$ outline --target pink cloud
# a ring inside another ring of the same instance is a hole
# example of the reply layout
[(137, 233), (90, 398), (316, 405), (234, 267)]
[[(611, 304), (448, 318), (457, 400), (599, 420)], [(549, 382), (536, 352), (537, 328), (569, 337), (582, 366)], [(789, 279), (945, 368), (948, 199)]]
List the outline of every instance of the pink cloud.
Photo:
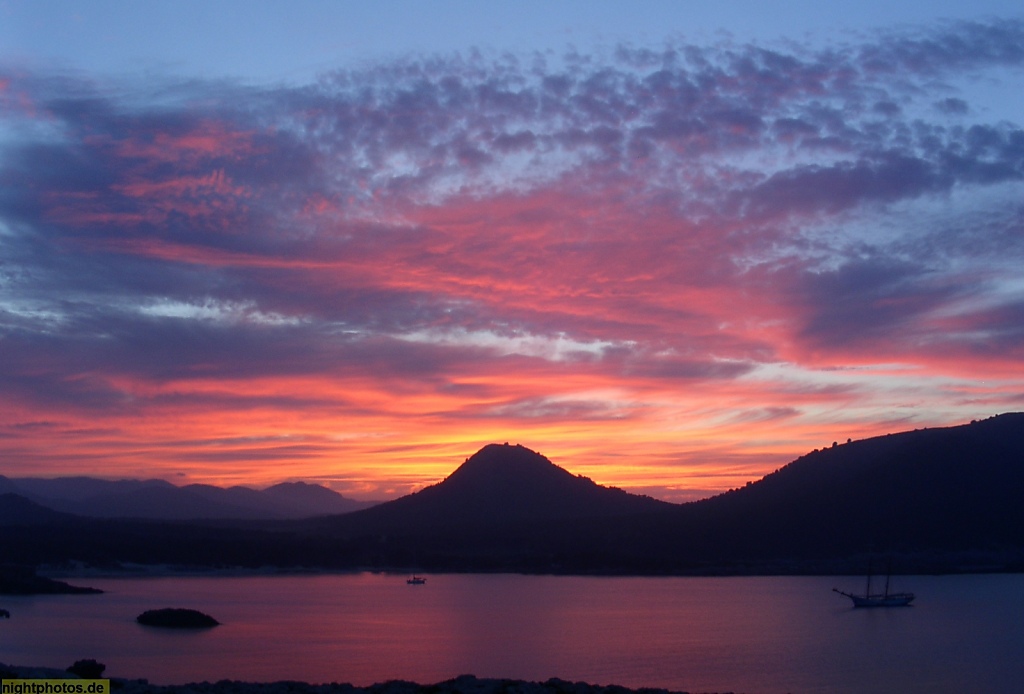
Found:
[[(41, 122), (0, 143), (0, 283), (0, 410), (12, 423), (57, 422), (54, 427), (0, 426), (0, 455), (58, 470), (66, 458), (122, 470), (186, 471), (193, 479), (275, 481), (274, 475), (354, 481), (362, 491), (409, 489), (437, 479), (482, 443), (512, 438), (582, 467), (598, 481), (684, 497), (738, 485), (812, 448), (919, 424), (957, 422), (1019, 405), (1022, 336), (1017, 257), (1024, 257), (1019, 200), (1024, 165), (1020, 125), (982, 121), (968, 126), (948, 87), (970, 71), (1015, 67), (1021, 28), (971, 25), (876, 39), (846, 51), (669, 45), (663, 51), (631, 50), (548, 68), (452, 58), (410, 59), (332, 75), (304, 89), (190, 83), (179, 103), (146, 103), (144, 88), (128, 99), (82, 82), (13, 78), (0, 87), (6, 117)], [(33, 101), (34, 112), (10, 106), (18, 93)]]
[[(254, 132), (233, 130), (225, 123), (213, 119), (200, 122), (184, 132), (168, 132), (140, 133), (133, 137), (111, 141), (118, 156), (126, 160), (138, 160), (147, 165), (166, 163), (189, 165), (217, 159), (239, 160), (254, 153)], [(92, 140), (99, 143), (102, 139)]]

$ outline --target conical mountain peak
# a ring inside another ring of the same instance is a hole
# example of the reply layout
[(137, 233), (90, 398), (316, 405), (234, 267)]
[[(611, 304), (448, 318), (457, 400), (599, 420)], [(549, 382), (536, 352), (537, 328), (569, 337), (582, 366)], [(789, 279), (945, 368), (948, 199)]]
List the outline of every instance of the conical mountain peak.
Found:
[(514, 488), (541, 490), (552, 485), (564, 488), (568, 485), (579, 484), (594, 485), (589, 479), (575, 476), (553, 463), (546, 457), (524, 446), (505, 444), (488, 444), (468, 459), (441, 484), (447, 488), (472, 489), (482, 492), (491, 487), (502, 488), (507, 492)]
[(378, 523), (383, 527), (416, 527), (421, 529), (442, 526), (456, 526), (479, 530), (512, 524), (546, 521), (561, 519), (606, 517), (662, 509), (671, 505), (645, 497), (635, 496), (618, 489), (600, 486), (588, 478), (572, 474), (530, 448), (505, 443), (487, 445), (471, 456), (445, 480), (407, 496), (352, 515), (355, 523)]

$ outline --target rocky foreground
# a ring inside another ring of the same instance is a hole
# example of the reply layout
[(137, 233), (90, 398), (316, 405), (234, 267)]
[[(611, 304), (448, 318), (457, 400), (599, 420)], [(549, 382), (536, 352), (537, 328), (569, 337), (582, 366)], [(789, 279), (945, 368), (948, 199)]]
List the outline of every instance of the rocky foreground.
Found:
[[(313, 684), (291, 681), (268, 683), (256, 683), (228, 680), (177, 685), (154, 685), (146, 681), (111, 678), (111, 691), (120, 694), (688, 694), (655, 688), (632, 689), (616, 685), (605, 686), (561, 680), (556, 678), (541, 682), (505, 679), (481, 679), (469, 674), (434, 684), (421, 684), (396, 680), (360, 687), (343, 683)], [(50, 668), (11, 666), (0, 663), (0, 678), (74, 678), (74, 674)]]

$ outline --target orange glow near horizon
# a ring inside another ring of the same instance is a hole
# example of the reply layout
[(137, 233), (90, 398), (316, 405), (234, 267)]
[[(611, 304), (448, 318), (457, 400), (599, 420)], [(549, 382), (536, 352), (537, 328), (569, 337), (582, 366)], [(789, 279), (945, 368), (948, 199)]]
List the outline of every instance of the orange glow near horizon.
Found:
[[(34, 429), (22, 410), (16, 419), (26, 423), (7, 449), (31, 451), (32, 467), (8, 466), (7, 476), (82, 474), (82, 460), (89, 460), (88, 474), (109, 477), (160, 477), (174, 483), (263, 486), (290, 480), (316, 481), (355, 499), (390, 499), (442, 480), (483, 444), (508, 441), (539, 451), (560, 466), (604, 484), (673, 501), (685, 501), (712, 495), (757, 479), (816, 447), (902, 430), (899, 418), (854, 422), (838, 419), (834, 427), (821, 424), (825, 419), (805, 421), (781, 399), (765, 411), (736, 416), (753, 393), (733, 385), (685, 396), (650, 382), (633, 391), (610, 392), (611, 382), (600, 375), (570, 379), (555, 393), (548, 367), (534, 373), (520, 372), (505, 385), (490, 377), (485, 386), (495, 397), (466, 399), (434, 390), (407, 387), (398, 395), (370, 379), (350, 378), (338, 383), (324, 383), (322, 377), (247, 380), (243, 382), (193, 381), (187, 384), (121, 385), (122, 389), (155, 400), (166, 393), (189, 399), (202, 396), (262, 399), (295, 395), (335, 402), (337, 409), (311, 408), (295, 411), (262, 405), (234, 411), (216, 407), (147, 406), (145, 412), (106, 418), (101, 430), (89, 419), (39, 423)], [(547, 418), (561, 406), (614, 402), (622, 405), (556, 422)], [(521, 408), (504, 414), (501, 408), (532, 398), (549, 399), (528, 404), (539, 412), (534, 418)], [(768, 393), (756, 394), (763, 403)], [(831, 410), (828, 397), (821, 403)]]
[[(97, 80), (22, 70), (0, 79), (0, 475), (158, 477), (177, 483), (265, 486), (292, 479), (318, 482), (357, 499), (389, 499), (440, 481), (488, 442), (517, 442), (594, 481), (677, 502), (709, 496), (755, 480), (817, 447), (917, 428), (952, 425), (1020, 409), (1024, 403), (1024, 227), (1019, 124), (986, 120), (984, 107), (950, 95), (960, 81), (1019, 67), (1014, 51), (984, 50), (959, 62), (949, 56), (1017, 35), (1004, 27), (981, 24), (920, 30), (930, 37), (891, 35), (847, 53), (787, 48), (775, 58), (757, 46), (675, 45), (662, 56), (630, 49), (553, 65), (416, 57), (336, 75), (302, 88), (198, 80), (105, 87)], [(928, 52), (929, 59), (890, 68), (871, 58), (882, 46), (893, 56)]]

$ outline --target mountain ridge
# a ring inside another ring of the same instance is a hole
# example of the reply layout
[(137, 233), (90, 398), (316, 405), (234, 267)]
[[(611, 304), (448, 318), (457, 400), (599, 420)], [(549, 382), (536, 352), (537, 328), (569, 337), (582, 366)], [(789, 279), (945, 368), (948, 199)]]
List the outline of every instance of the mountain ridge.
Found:
[(334, 520), (338, 527), (366, 528), (375, 524), (385, 528), (416, 528), (418, 532), (446, 529), (471, 530), (493, 526), (556, 521), (571, 518), (603, 517), (655, 512), (673, 507), (670, 503), (626, 492), (618, 488), (601, 486), (581, 475), (574, 475), (537, 452), (518, 444), (485, 445), (442, 481), (405, 496)]
[(718, 496), (677, 505), (658, 502), (658, 507), (630, 509), (636, 513), (563, 513), (557, 518), (476, 515), (468, 520), (454, 512), (446, 525), (431, 518), (420, 524), (414, 513), (392, 513), (400, 507), (412, 507), (417, 497), (442, 496), (438, 490), (469, 474), (461, 468), (440, 484), (372, 509), (325, 522), (326, 530), (351, 543), (361, 539), (365, 556), (378, 563), (394, 559), (427, 565), (429, 559), (448, 568), (474, 567), (563, 571), (572, 566), (585, 571), (632, 570), (648, 573), (699, 571), (710, 565), (748, 571), (750, 566), (772, 566), (774, 571), (790, 571), (793, 564), (828, 566), (875, 551), (913, 556), (917, 565), (936, 570), (966, 561), (962, 557), (984, 555), (996, 565), (1017, 565), (1024, 560), (1024, 506), (1017, 501), (1024, 493), (1024, 414), (1012, 413), (964, 425), (885, 435), (809, 453), (756, 482)]
[(1017, 501), (1024, 492), (1024, 413), (1007, 413), (968, 424), (901, 432), (851, 442), (808, 453), (751, 485), (699, 502), (708, 517), (727, 518), (735, 526), (756, 526), (766, 546), (778, 546), (782, 534), (800, 531), (823, 550), (859, 545), (892, 552), (908, 548), (1024, 545), (1024, 506)]
[(1010, 413), (967, 425), (886, 435), (812, 452), (752, 484), (709, 499), (675, 505), (605, 487), (560, 468), (540, 454), (520, 446), (486, 445), (443, 481), (402, 498), (354, 513), (293, 521), (175, 523), (78, 518), (74, 523), (33, 524), (24, 519), (0, 532), (0, 554), (35, 562), (133, 563), (202, 566), (264, 566), (344, 569), (644, 574), (829, 573), (863, 570), (870, 552), (897, 557), (896, 571), (1024, 570), (1024, 434), (1024, 413)]
[(261, 490), (240, 486), (225, 488), (201, 484), (178, 486), (164, 480), (154, 479), (139, 480), (135, 479), (106, 480), (84, 476), (52, 478), (11, 478), (0, 476), (0, 492), (15, 493), (49, 509), (81, 516), (99, 518), (134, 518), (154, 520), (235, 519), (246, 520), (293, 519), (350, 512), (371, 506), (375, 502), (363, 502), (347, 498), (323, 486), (302, 482), (280, 483)]

